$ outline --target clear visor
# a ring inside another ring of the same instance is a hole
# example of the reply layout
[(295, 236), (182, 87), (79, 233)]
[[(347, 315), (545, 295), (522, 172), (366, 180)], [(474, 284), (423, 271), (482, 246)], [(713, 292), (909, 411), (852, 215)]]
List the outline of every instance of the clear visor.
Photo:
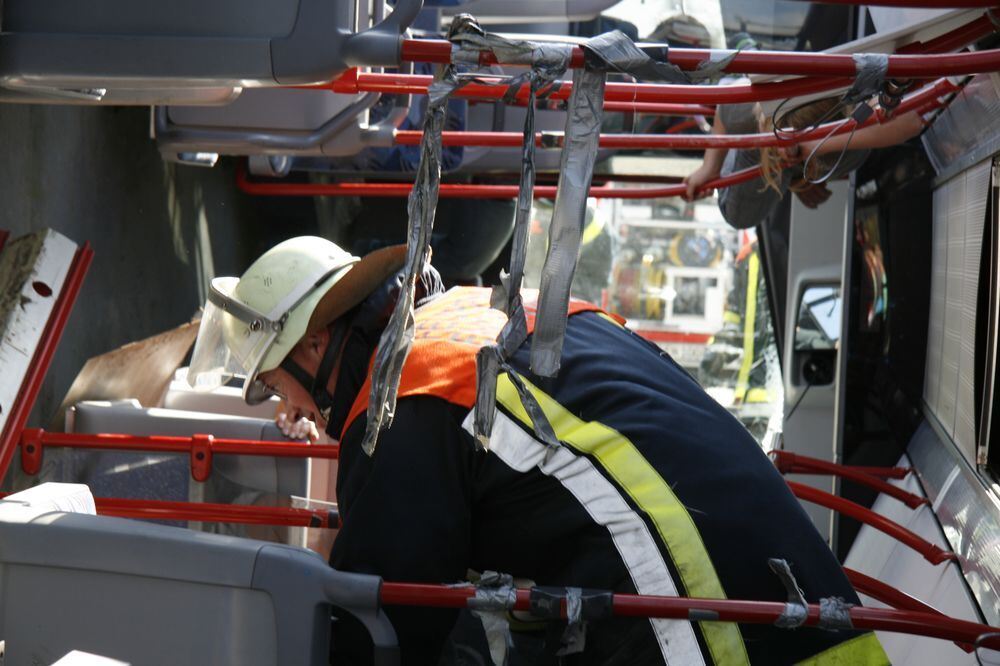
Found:
[[(253, 330), (250, 324), (239, 319), (208, 300), (205, 305), (187, 377), (189, 385), (197, 391), (208, 392), (224, 385), (235, 376), (246, 376), (252, 380), (278, 333), (266, 326)], [(239, 282), (239, 277), (213, 279), (212, 286), (222, 294), (228, 296)]]

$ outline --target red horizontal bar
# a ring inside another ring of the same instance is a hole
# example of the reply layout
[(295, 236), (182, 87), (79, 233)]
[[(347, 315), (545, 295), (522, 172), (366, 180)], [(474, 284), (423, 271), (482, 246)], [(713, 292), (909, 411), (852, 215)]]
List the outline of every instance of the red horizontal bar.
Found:
[(21, 462), (23, 471), (31, 476), (40, 472), (45, 446), (52, 446), (83, 448), (95, 450), (117, 450), (185, 454), (189, 455), (193, 479), (200, 482), (207, 480), (211, 476), (213, 455), (245, 455), (279, 457), (336, 459), (339, 455), (339, 445), (314, 445), (296, 442), (281, 442), (223, 438), (217, 439), (210, 435), (197, 434), (190, 437), (164, 436), (140, 436), (125, 434), (48, 433), (40, 429), (25, 429), (21, 437)]
[(925, 540), (917, 534), (873, 511), (853, 502), (807, 485), (787, 480), (787, 484), (795, 496), (802, 500), (825, 507), (864, 523), (892, 537), (918, 552), (931, 563), (936, 565), (948, 560), (957, 560), (957, 555), (953, 552), (945, 550)]
[[(718, 86), (649, 84), (610, 82), (606, 84), (605, 102), (658, 103), (729, 104), (773, 100), (825, 92), (850, 86), (854, 79), (818, 77), (750, 84)], [(363, 92), (379, 92), (385, 94), (425, 94), (433, 79), (430, 75), (358, 72), (353, 69), (332, 82), (306, 87), (313, 89), (327, 89), (337, 93), (356, 94)], [(452, 93), (453, 97), (500, 101), (506, 96), (508, 88), (503, 78), (497, 78), (495, 84), (470, 83)], [(572, 81), (561, 81), (544, 91), (548, 99), (558, 101), (568, 99), (572, 90)], [(522, 102), (528, 100), (528, 91), (522, 86), (515, 99)]]
[[(904, 479), (912, 472), (912, 468), (904, 467), (888, 467), (845, 465), (839, 464), (838, 467), (852, 469), (874, 477), (886, 479)], [(783, 462), (788, 461), (794, 461), (795, 466), (803, 469), (811, 468), (816, 470), (815, 463), (832, 464), (817, 458), (785, 451), (775, 450), (769, 455)]]
[(80, 290), (93, 257), (93, 252), (89, 243), (85, 243), (74, 255), (62, 288), (41, 336), (14, 404), (9, 406), (8, 418), (0, 436), (0, 481), (5, 477), (14, 451), (37, 397)]
[[(711, 135), (695, 134), (601, 134), (599, 141), (600, 148), (608, 149), (647, 149), (700, 150), (708, 148), (741, 149), (787, 146), (806, 141), (824, 138), (832, 134), (846, 134), (856, 129), (855, 125), (838, 121), (824, 124), (815, 128), (797, 133), (794, 139), (778, 137), (772, 132), (740, 135), (734, 134)], [(442, 144), (446, 146), (464, 146), (520, 148), (523, 140), (523, 132), (443, 131)], [(902, 100), (894, 112), (898, 116), (913, 110), (925, 111), (943, 105), (938, 98), (958, 90), (958, 86), (945, 79), (941, 79)], [(397, 130), (394, 135), (396, 145), (419, 146), (424, 133), (419, 130)], [(535, 146), (546, 148), (561, 148), (563, 140), (563, 133), (536, 133)], [(874, 114), (866, 120), (860, 127), (870, 126), (880, 122)]]
[(802, 2), (809, 1), (821, 4), (832, 4), (862, 6), (875, 6), (909, 8), (940, 8), (944, 9), (961, 8), (986, 8), (996, 6), (996, 0), (795, 0)]
[(215, 522), (323, 528), (339, 527), (339, 517), (335, 511), (305, 509), (301, 508), (164, 501), (109, 498), (95, 498), (96, 507), (99, 515), (138, 519)]
[[(25, 441), (39, 441), (45, 446), (71, 447), (99, 450), (118, 450), (172, 453), (190, 453), (196, 437), (164, 436), (142, 436), (127, 434), (103, 433), (96, 434), (49, 432), (38, 429), (29, 429), (24, 432)], [(280, 457), (337, 459), (339, 451), (339, 445), (314, 445), (298, 442), (281, 442), (213, 437), (211, 445), (214, 454), (248, 455)]]
[[(702, 49), (670, 48), (667, 56), (669, 62), (684, 70), (692, 70), (714, 57), (733, 57), (723, 70), (728, 73), (795, 76), (854, 77), (857, 73), (857, 66), (852, 54), (772, 51), (743, 51), (739, 52)], [(1000, 70), (1000, 50), (991, 50), (958, 54), (937, 54), (923, 53), (919, 55), (895, 54), (889, 57), (887, 76), (902, 79), (968, 75)], [(445, 40), (421, 40), (403, 40), (401, 55), (403, 61), (451, 63), (452, 44)], [(574, 68), (583, 67), (584, 52), (581, 46), (574, 46), (570, 66)], [(480, 58), (480, 65), (500, 64), (492, 52), (483, 51)], [(663, 44), (637, 44), (641, 47), (658, 48)]]
[[(760, 624), (773, 624), (786, 610), (786, 602), (754, 601), (622, 594), (614, 593), (612, 603), (613, 615), (705, 621), (714, 615), (715, 621)], [(1000, 648), (1000, 629), (977, 623), (945, 617), (938, 614), (906, 610), (854, 607), (849, 610), (854, 629), (891, 631), (974, 644), (979, 638), (983, 647)], [(384, 605), (466, 608), (469, 599), (475, 595), (476, 588), (436, 585), (382, 582), (381, 600)], [(514, 610), (530, 611), (530, 589), (517, 589)], [(813, 627), (820, 623), (820, 604), (809, 604), (804, 626)]]
[(791, 452), (775, 450), (770, 453), (777, 469), (783, 473), (828, 474), (849, 480), (873, 489), (890, 496), (902, 502), (912, 509), (931, 503), (928, 499), (907, 491), (891, 484), (882, 479), (852, 467), (818, 459), (799, 455)]
[[(357, 183), (297, 183), (249, 181), (244, 167), (240, 167), (237, 172), (237, 183), (242, 192), (252, 195), (293, 196), (357, 196), (380, 197), (404, 197), (409, 195), (413, 183), (397, 182)], [(510, 199), (517, 198), (519, 190), (518, 185), (441, 184), (439, 198)], [(654, 188), (592, 187), (588, 196), (600, 199), (652, 199), (686, 195), (686, 188), (684, 184)], [(751, 167), (705, 184), (704, 189), (722, 188), (759, 178), (760, 167)], [(555, 199), (557, 186), (535, 186), (534, 191), (535, 198)]]
[[(844, 571), (849, 581), (857, 591), (888, 605), (894, 608), (931, 614), (943, 617), (947, 617), (944, 613), (918, 599), (879, 580), (855, 570), (844, 567)], [(956, 645), (968, 653), (972, 653), (976, 649), (972, 643), (955, 642)]]
[(715, 107), (706, 105), (674, 104), (665, 103), (661, 104), (651, 103), (611, 102), (604, 102), (604, 112), (618, 112), (654, 115), (664, 115), (691, 116), (695, 115), (714, 116), (716, 112)]

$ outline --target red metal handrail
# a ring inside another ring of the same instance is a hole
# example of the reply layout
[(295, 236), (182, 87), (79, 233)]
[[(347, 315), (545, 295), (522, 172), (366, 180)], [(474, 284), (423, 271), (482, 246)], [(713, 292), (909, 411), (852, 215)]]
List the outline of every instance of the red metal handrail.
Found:
[(877, 579), (850, 568), (844, 567), (844, 573), (856, 590), (881, 602), (896, 608), (934, 614), (940, 616), (945, 616), (942, 612), (918, 599), (887, 584)]
[[(676, 85), (607, 83), (604, 104), (668, 104), (687, 103), (710, 104), (766, 101), (824, 92), (851, 85), (855, 71), (852, 56), (840, 54), (841, 66), (848, 65), (845, 71), (846, 78), (809, 77), (783, 81), (731, 86), (680, 86)], [(983, 15), (945, 34), (926, 42), (915, 42), (899, 48), (897, 57), (915, 58), (906, 62), (917, 65), (913, 78), (935, 77), (933, 73), (926, 71), (919, 58), (931, 54), (940, 54), (956, 50), (994, 32), (996, 28), (988, 15)], [(432, 76), (362, 73), (353, 68), (332, 82), (305, 87), (327, 89), (342, 93), (379, 92), (390, 94), (425, 94)], [(407, 40), (406, 49), (410, 55), (427, 52), (435, 57), (450, 59), (451, 45), (441, 40)], [(507, 86), (470, 84), (452, 94), (457, 97), (499, 100), (507, 94)], [(560, 81), (544, 90), (549, 100), (567, 100), (573, 87), (570, 81)], [(707, 51), (670, 49), (671, 59), (684, 57), (695, 66), (706, 58)], [(766, 59), (774, 54), (755, 52), (738, 54), (737, 59), (759, 58), (762, 54)], [(522, 86), (514, 100), (523, 104), (528, 100), (528, 91)], [(828, 56), (832, 54), (800, 54), (807, 57)]]
[[(944, 613), (918, 599), (879, 580), (855, 570), (844, 567), (844, 571), (850, 583), (854, 586), (855, 590), (894, 608), (931, 614), (943, 617), (947, 617)], [(974, 652), (975, 648), (973, 644), (955, 641), (956, 645), (968, 653)]]
[[(877, 124), (881, 119), (876, 113), (860, 125), (841, 121), (826, 123), (817, 127), (796, 133), (795, 137), (778, 137), (773, 133), (707, 135), (699, 134), (601, 134), (599, 142), (600, 147), (608, 149), (647, 149), (700, 150), (708, 148), (741, 149), (788, 146), (833, 135), (846, 134), (859, 128)], [(520, 148), (524, 133), (516, 132), (443, 131), (442, 144), (446, 146), (466, 146)], [(939, 98), (957, 91), (961, 88), (947, 79), (941, 79), (905, 98), (894, 111), (897, 116), (912, 111), (926, 112), (944, 105)], [(418, 146), (424, 133), (418, 130), (396, 130), (393, 141), (398, 145)], [(561, 148), (563, 135), (559, 133), (539, 133), (535, 137), (536, 146), (544, 148)]]
[(652, 115), (677, 116), (693, 116), (697, 115), (708, 116), (714, 116), (716, 112), (715, 106), (684, 104), (669, 104), (618, 102), (604, 102), (604, 112), (620, 112)]
[[(772, 51), (729, 52), (733, 55), (723, 70), (728, 73), (793, 76), (853, 77), (857, 74), (857, 65), (852, 54)], [(894, 54), (889, 56), (887, 76), (900, 79), (961, 76), (1000, 70), (1000, 49), (957, 54)], [(403, 41), (401, 55), (403, 61), (451, 63), (454, 46), (447, 40), (408, 39)], [(670, 48), (667, 57), (669, 62), (685, 70), (691, 70), (719, 55), (720, 51), (705, 49)], [(581, 68), (584, 63), (584, 49), (574, 45), (570, 68)], [(487, 66), (501, 63), (491, 51), (481, 51), (480, 65)], [(662, 44), (639, 44), (639, 47), (661, 48)]]
[[(605, 102), (648, 103), (730, 104), (773, 100), (827, 92), (851, 86), (853, 78), (810, 77), (774, 82), (719, 86), (651, 84), (608, 82), (605, 89)], [(426, 94), (433, 77), (429, 75), (360, 72), (351, 69), (333, 82), (305, 87), (311, 89), (325, 89), (344, 94), (357, 94), (367, 92), (379, 92), (385, 94)], [(508, 92), (507, 78), (497, 77), (494, 83), (470, 83), (452, 93), (452, 97), (457, 98), (499, 101), (505, 98)], [(548, 100), (559, 101), (568, 99), (572, 90), (572, 81), (560, 81), (538, 93), (546, 95)], [(513, 99), (526, 103), (529, 93), (523, 85)], [(928, 78), (937, 78), (929, 73)]]
[[(612, 613), (617, 616), (660, 618), (684, 620), (734, 622), (756, 624), (774, 624), (786, 611), (786, 602), (757, 601), (640, 595), (613, 593), (612, 598)], [(849, 613), (853, 629), (887, 631), (924, 636), (971, 644), (979, 641), (984, 648), (1000, 649), (1000, 629), (977, 623), (945, 617), (932, 613), (906, 610), (851, 607)], [(475, 587), (383, 582), (380, 595), (383, 605), (461, 608), (466, 608), (476, 593)], [(530, 611), (531, 589), (517, 589), (513, 610)], [(820, 623), (821, 613), (820, 604), (808, 604), (804, 627), (817, 627)], [(561, 613), (564, 618), (567, 610), (563, 600)]]
[(802, 500), (819, 505), (855, 519), (887, 534), (921, 554), (925, 559), (935, 565), (945, 561), (958, 559), (955, 553), (941, 548), (927, 541), (915, 533), (893, 521), (865, 507), (840, 497), (807, 485), (791, 481), (785, 481), (795, 496)]
[(835, 4), (861, 6), (877, 6), (907, 8), (940, 8), (944, 9), (961, 8), (987, 8), (996, 6), (996, 0), (795, 0), (802, 2), (808, 1), (820, 4)]
[(198, 434), (189, 437), (173, 436), (143, 436), (103, 433), (95, 434), (46, 432), (40, 429), (25, 429), (20, 440), (22, 468), (26, 474), (37, 474), (40, 469), (45, 447), (49, 446), (156, 453), (189, 454), (191, 461), (192, 476), (197, 481), (205, 481), (211, 476), (213, 455), (243, 455), (297, 458), (337, 459), (339, 455), (339, 445), (314, 445), (297, 442), (283, 442), (222, 438), (216, 438), (210, 435)]
[(99, 515), (136, 519), (214, 522), (321, 528), (339, 528), (339, 516), (337, 511), (284, 507), (221, 504), (111, 498), (95, 498), (95, 504)]
[(10, 412), (0, 438), (0, 481), (5, 477), (15, 448), (39, 393), (41, 386), (93, 257), (93, 251), (87, 242), (75, 253), (62, 288), (41, 336), (14, 404), (10, 406)]
[[(290, 183), (278, 181), (266, 182), (248, 180), (244, 166), (237, 169), (237, 184), (240, 190), (249, 195), (278, 196), (355, 196), (378, 197), (407, 197), (412, 187), (412, 183), (400, 182), (352, 183)], [(686, 185), (680, 184), (653, 188), (626, 188), (606, 186), (596, 186), (591, 188), (589, 196), (598, 199), (625, 199), (640, 200), (682, 196), (686, 194)], [(497, 199), (513, 199), (518, 197), (519, 185), (441, 184), (439, 192), (439, 198)], [(759, 178), (760, 167), (752, 167), (709, 182), (702, 189), (722, 188)], [(557, 186), (535, 186), (534, 191), (535, 198), (555, 198)]]
[(770, 455), (777, 469), (783, 473), (818, 474), (831, 475), (846, 479), (873, 489), (890, 496), (906, 504), (909, 508), (914, 509), (930, 503), (928, 499), (902, 489), (864, 471), (848, 466), (799, 455), (788, 451), (772, 451)]

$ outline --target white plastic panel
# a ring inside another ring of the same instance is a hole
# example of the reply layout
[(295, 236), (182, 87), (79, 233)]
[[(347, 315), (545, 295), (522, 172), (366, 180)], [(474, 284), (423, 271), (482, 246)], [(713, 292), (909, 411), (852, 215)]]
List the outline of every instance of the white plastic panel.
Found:
[(947, 225), (945, 219), (948, 191), (944, 187), (934, 191), (933, 215), (931, 283), (929, 313), (929, 324), (924, 389), (924, 398), (928, 405), (937, 405), (941, 378), (941, 359), (944, 334), (943, 316), (944, 308), (944, 288), (947, 272)]
[(971, 168), (966, 174), (965, 237), (964, 259), (954, 272), (956, 279), (961, 279), (963, 298), (959, 323), (960, 337), (960, 356), (957, 404), (954, 439), (969, 461), (974, 464), (976, 456), (975, 355), (976, 323), (980, 268), (987, 199), (991, 169), (991, 160)]
[(936, 414), (950, 436), (954, 437), (955, 418), (957, 397), (959, 358), (961, 343), (961, 333), (960, 326), (962, 311), (963, 284), (960, 278), (962, 261), (964, 257), (965, 224), (964, 205), (966, 197), (966, 181), (963, 175), (948, 183), (947, 207), (943, 221), (947, 229), (947, 258), (946, 281), (944, 287), (944, 333), (942, 351), (942, 368)]
[(974, 382), (975, 366), (975, 327), (981, 253), (991, 162), (987, 160), (959, 174), (939, 187), (934, 194), (932, 273), (924, 397), (929, 407), (947, 434), (958, 446), (968, 461), (974, 462), (976, 449), (975, 398)]
[[(878, 579), (934, 607), (953, 618), (981, 622), (975, 602), (969, 594), (957, 565), (950, 563), (932, 565), (916, 552), (888, 536), (868, 526), (863, 526), (844, 565)], [(892, 663), (910, 666), (937, 666), (943, 664), (961, 666), (977, 664), (975, 656), (965, 652), (952, 643), (940, 640), (879, 631), (878, 636)], [(879, 514), (895, 521), (936, 545), (950, 550), (930, 507), (926, 506), (913, 510), (894, 499), (881, 494), (872, 508)], [(924, 495), (915, 476), (911, 474), (906, 480), (891, 482), (919, 495)], [(884, 604), (862, 595), (862, 603), (867, 607), (886, 608)], [(911, 466), (905, 455), (898, 464), (902, 466)]]

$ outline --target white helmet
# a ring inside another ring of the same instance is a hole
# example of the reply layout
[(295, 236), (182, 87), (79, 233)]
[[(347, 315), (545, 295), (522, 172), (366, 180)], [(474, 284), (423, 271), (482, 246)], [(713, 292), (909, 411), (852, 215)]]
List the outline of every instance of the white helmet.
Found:
[(276, 368), (306, 333), (312, 315), (323, 296), (349, 273), (359, 259), (324, 238), (304, 236), (286, 240), (265, 253), (250, 266), (241, 278), (225, 277), (213, 279), (196, 342), (188, 375), (188, 383), (197, 390), (211, 390), (225, 383), (235, 375), (245, 375), (243, 397), (252, 405), (266, 398), (268, 393), (256, 380), (259, 374)]

